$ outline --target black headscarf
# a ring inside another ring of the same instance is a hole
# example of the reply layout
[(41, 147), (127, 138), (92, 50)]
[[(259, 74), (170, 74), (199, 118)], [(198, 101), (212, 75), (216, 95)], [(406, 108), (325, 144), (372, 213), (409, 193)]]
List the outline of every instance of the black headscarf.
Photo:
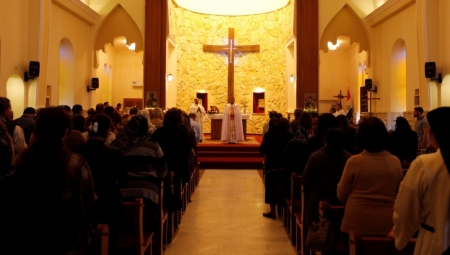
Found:
[(448, 119), (450, 115), (450, 107), (440, 107), (431, 111), (427, 114), (427, 118), (430, 126), (430, 129), (435, 139), (438, 144), (445, 164), (450, 175), (450, 134), (448, 131), (448, 124), (450, 123)]

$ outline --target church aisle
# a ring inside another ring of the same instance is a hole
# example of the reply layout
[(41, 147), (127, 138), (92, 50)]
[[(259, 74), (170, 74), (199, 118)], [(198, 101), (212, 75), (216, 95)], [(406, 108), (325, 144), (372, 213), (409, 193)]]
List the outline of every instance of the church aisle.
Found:
[(257, 170), (206, 170), (203, 175), (181, 224), (180, 229), (174, 241), (168, 246), (167, 255), (187, 254), (191, 255), (246, 254), (271, 255), (291, 255), (296, 254), (285, 232), (281, 221), (262, 217), (262, 213), (269, 209), (264, 203), (264, 186)]

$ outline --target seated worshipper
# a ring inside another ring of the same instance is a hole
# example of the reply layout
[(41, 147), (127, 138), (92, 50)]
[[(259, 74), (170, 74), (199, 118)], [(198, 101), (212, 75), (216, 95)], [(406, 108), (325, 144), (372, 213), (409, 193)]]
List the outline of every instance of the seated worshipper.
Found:
[(145, 109), (141, 110), (139, 110), (137, 114), (138, 115), (144, 116), (146, 119), (148, 123), (150, 138), (151, 136), (151, 135), (154, 131), (156, 128), (156, 126), (151, 123), (149, 110)]
[(362, 147), (363, 151), (359, 154), (353, 156), (347, 161), (340, 181), (338, 185), (337, 194), (338, 198), (345, 206), (345, 211), (341, 226), (341, 231), (347, 233), (351, 230), (358, 230), (364, 235), (387, 235), (393, 227), (392, 218), (395, 199), (398, 191), (399, 185), (403, 178), (403, 173), (399, 159), (386, 151), (389, 137), (385, 126), (382, 121), (375, 117), (370, 117), (359, 124), (357, 132), (357, 138)]
[(200, 137), (200, 128), (199, 124), (195, 121), (196, 115), (195, 113), (190, 113), (189, 116), (191, 125), (194, 130), (197, 143), (200, 142), (201, 142)]
[(338, 123), (337, 124), (337, 119), (333, 115), (328, 113), (324, 113), (319, 116), (317, 126), (317, 134), (308, 141), (308, 146), (309, 148), (308, 155), (318, 150), (323, 147), (324, 147), (324, 136), (326, 132), (329, 128), (337, 127)]
[(68, 132), (64, 138), (63, 143), (64, 141), (64, 149), (70, 152), (74, 152), (73, 149), (78, 146), (86, 142), (86, 140), (81, 132), (77, 130), (72, 130)]
[(29, 147), (15, 159), (14, 164), (16, 170), (14, 174), (2, 181), (2, 189), (0, 193), (0, 201), (2, 208), (0, 215), (4, 220), (0, 221), (0, 228), (2, 239), (0, 254), (11, 254), (11, 250), (18, 254), (85, 254), (92, 230), (91, 219), (92, 208), (97, 198), (95, 193), (91, 172), (85, 158), (80, 155), (64, 150), (63, 139), (71, 125), (69, 114), (59, 107), (51, 107), (41, 109), (36, 119), (36, 127)]
[(72, 108), (72, 113), (71, 117), (72, 119), (76, 116), (77, 116), (81, 115), (82, 117), (83, 110), (81, 105), (79, 104), (75, 104)]
[(350, 127), (348, 119), (345, 115), (340, 115), (336, 117), (338, 124), (338, 128), (339, 128), (343, 131), (344, 137), (344, 149), (350, 153), (351, 155), (357, 154), (356, 137), (356, 129)]
[(185, 127), (188, 133), (189, 140), (191, 151), (188, 159), (189, 163), (189, 170), (192, 174), (196, 165), (197, 144), (197, 142), (195, 132), (193, 128), (190, 123), (190, 119), (187, 113), (183, 111), (183, 118), (182, 127)]
[(128, 178), (127, 186), (120, 190), (125, 200), (132, 200), (136, 197), (140, 197), (144, 198), (144, 227), (150, 230), (155, 228), (153, 220), (155, 215), (159, 199), (159, 188), (160, 180), (166, 176), (167, 170), (166, 164), (163, 152), (158, 144), (150, 139), (148, 128), (148, 121), (143, 115), (137, 115), (130, 120), (125, 127), (123, 133), (120, 133), (118, 139), (112, 144), (120, 149), (123, 152)]
[(407, 120), (403, 117), (399, 116), (396, 120), (395, 130), (389, 135), (389, 145), (388, 149), (391, 154), (398, 157), (402, 163), (406, 165), (414, 160), (416, 157), (418, 146), (418, 139), (417, 132), (413, 131)]
[(139, 110), (135, 107), (132, 107), (129, 112), (129, 114), (127, 118), (123, 119), (122, 124), (124, 126), (126, 126), (128, 121), (133, 117), (137, 115), (138, 111)]
[(224, 115), (222, 122), (221, 139), (223, 142), (227, 142), (233, 144), (239, 142), (244, 141), (244, 136), (243, 132), (242, 119), (240, 110), (239, 105), (235, 104), (235, 99), (232, 95), (229, 102), (225, 107), (223, 117)]
[(35, 127), (36, 122), (35, 119), (36, 112), (34, 108), (30, 107), (27, 107), (24, 111), (22, 116), (21, 117), (14, 120), (14, 122), (22, 128), (24, 134), (25, 140), (25, 141), (29, 146), (29, 141), (32, 133)]
[(306, 222), (305, 226), (308, 227), (314, 222), (318, 222), (319, 218), (318, 209), (319, 201), (326, 201), (332, 205), (343, 205), (337, 198), (337, 186), (341, 178), (343, 170), (347, 161), (352, 155), (344, 149), (344, 134), (339, 128), (330, 128), (326, 133), (324, 139), (325, 146), (317, 151), (311, 154), (309, 158), (302, 176), (302, 180), (304, 187), (305, 197), (307, 202), (305, 211), (306, 215)]
[[(181, 110), (177, 108), (171, 108), (165, 113), (163, 126), (155, 130), (151, 139), (157, 142), (163, 151), (167, 164), (168, 171), (173, 172), (174, 176), (174, 183), (179, 183), (181, 179), (184, 183), (188, 183), (190, 179), (189, 164), (189, 157), (191, 154), (191, 147), (187, 130), (181, 127), (183, 119), (183, 115)], [(179, 185), (175, 185), (175, 189), (180, 189)]]
[(112, 113), (108, 116), (110, 117), (112, 121), (111, 127), (111, 131), (117, 138), (118, 133), (123, 130), (122, 122), (122, 118), (118, 113), (114, 112), (115, 113)]
[(262, 136), (264, 136), (264, 134), (268, 132), (269, 128), (269, 123), (271, 119), (276, 117), (277, 112), (275, 111), (270, 111), (268, 115), (269, 115), (269, 119), (263, 124), (263, 131)]
[(105, 106), (104, 110), (102, 111), (107, 115), (108, 115), (114, 112), (115, 112), (115, 111), (114, 107), (110, 106)]
[(314, 135), (312, 127), (312, 123), (313, 121), (310, 113), (306, 112), (303, 112), (300, 117), (300, 125), (307, 130), (308, 136), (311, 137)]
[(303, 112), (303, 109), (299, 108), (296, 108), (294, 111), (294, 119), (290, 124), (290, 126), (292, 130), (293, 134), (296, 134), (296, 131), (302, 126), (300, 122), (300, 118)]
[(121, 117), (122, 114), (120, 108), (121, 110), (122, 104), (120, 103), (118, 103), (114, 109), (116, 113), (118, 113)]
[(92, 128), (89, 132), (89, 139), (84, 143), (74, 147), (74, 152), (84, 156), (89, 165), (93, 178), (95, 190), (98, 199), (95, 205), (93, 215), (93, 221), (96, 223), (104, 223), (108, 224), (110, 231), (110, 241), (114, 239), (117, 224), (121, 214), (121, 208), (122, 196), (119, 189), (126, 184), (126, 171), (122, 153), (119, 149), (106, 145), (105, 142), (109, 136), (111, 123), (111, 119), (106, 114), (102, 113), (93, 117), (93, 123)]
[(94, 113), (95, 112), (94, 108), (89, 108), (87, 112), (88, 116), (88, 117)]
[(85, 129), (86, 123), (86, 119), (81, 115), (76, 115), (75, 117), (74, 115), (72, 119), (73, 129), (78, 131), (82, 133), (86, 131)]
[(152, 124), (156, 126), (156, 128), (163, 126), (163, 112), (161, 108), (157, 107), (152, 110), (152, 118), (151, 120)]
[(14, 155), (14, 145), (11, 137), (8, 133), (8, 131), (6, 126), (1, 120), (0, 122), (0, 183), (3, 178), (12, 173), (12, 162)]
[(285, 173), (282, 167), (282, 153), (287, 143), (291, 140), (292, 136), (280, 123), (279, 118), (273, 118), (269, 123), (269, 131), (265, 134), (260, 147), (260, 153), (265, 155), (265, 170), (264, 168), (265, 176), (265, 203), (270, 205), (270, 211), (262, 214), (265, 217), (272, 218), (276, 218), (276, 205), (284, 198), (282, 192), (284, 191), (279, 188), (282, 182), (285, 178)]
[(317, 134), (317, 128), (318, 120), (319, 116), (317, 112), (313, 112), (311, 113), (312, 121), (312, 127), (313, 131), (312, 136), (318, 135)]
[(448, 117), (450, 114), (450, 107), (440, 107), (430, 111), (427, 115), (430, 127), (429, 136), (431, 142), (437, 150), (435, 153), (420, 155), (413, 161), (406, 175), (400, 185), (400, 188), (395, 201), (393, 219), (394, 225), (393, 232), (388, 236), (395, 237), (395, 245), (398, 250), (402, 250), (417, 231), (418, 231), (417, 241), (415, 246), (414, 255), (420, 255), (449, 254), (450, 240), (450, 220), (449, 213), (450, 187), (449, 183), (450, 177), (450, 135), (448, 131), (449, 126)]
[(103, 111), (105, 107), (105, 105), (101, 103), (98, 103), (96, 106), (95, 111), (98, 112), (103, 112)]

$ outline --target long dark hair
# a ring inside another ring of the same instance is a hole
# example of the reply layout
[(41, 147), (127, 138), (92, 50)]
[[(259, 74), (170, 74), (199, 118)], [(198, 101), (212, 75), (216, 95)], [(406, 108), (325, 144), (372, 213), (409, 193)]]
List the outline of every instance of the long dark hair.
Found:
[(445, 165), (450, 175), (450, 134), (448, 131), (448, 116), (450, 116), (450, 107), (440, 107), (431, 111), (427, 114), (427, 118), (430, 125), (431, 132), (439, 146)]
[(325, 134), (324, 141), (326, 144), (325, 150), (327, 155), (330, 159), (335, 160), (339, 158), (341, 156), (344, 149), (344, 134), (342, 130), (338, 128), (330, 128)]

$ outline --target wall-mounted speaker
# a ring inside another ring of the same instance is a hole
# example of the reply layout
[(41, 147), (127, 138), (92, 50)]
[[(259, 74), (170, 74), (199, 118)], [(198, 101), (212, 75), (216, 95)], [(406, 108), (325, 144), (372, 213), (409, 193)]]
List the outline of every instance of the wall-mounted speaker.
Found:
[(28, 72), (28, 76), (34, 78), (39, 77), (40, 69), (40, 63), (36, 61), (30, 61), (29, 66)]
[(99, 78), (95, 77), (93, 77), (92, 80), (92, 88), (97, 89), (99, 88)]
[(425, 77), (428, 78), (435, 78), (436, 74), (436, 66), (435, 62), (426, 62), (425, 65)]
[(371, 90), (372, 88), (372, 79), (365, 79), (365, 86), (367, 90)]

